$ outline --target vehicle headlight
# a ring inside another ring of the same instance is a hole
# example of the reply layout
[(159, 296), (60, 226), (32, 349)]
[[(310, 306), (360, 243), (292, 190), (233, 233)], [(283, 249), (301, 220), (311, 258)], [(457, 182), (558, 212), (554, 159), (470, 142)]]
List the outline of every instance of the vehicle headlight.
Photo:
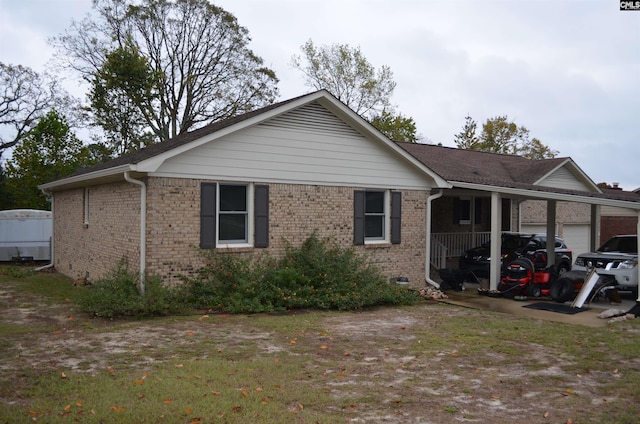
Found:
[(637, 266), (638, 264), (637, 258), (636, 260), (626, 260), (620, 263), (618, 267), (618, 269), (631, 269)]
[(584, 258), (578, 257), (575, 261), (575, 265), (580, 266), (586, 266)]

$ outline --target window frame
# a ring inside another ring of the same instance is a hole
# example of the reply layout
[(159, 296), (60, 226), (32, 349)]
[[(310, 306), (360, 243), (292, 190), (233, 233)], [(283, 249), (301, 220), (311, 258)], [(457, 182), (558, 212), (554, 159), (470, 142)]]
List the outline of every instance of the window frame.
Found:
[[(385, 244), (389, 243), (390, 239), (391, 220), (390, 217), (391, 208), (390, 199), (390, 194), (389, 190), (372, 190), (368, 189), (364, 191), (365, 200), (364, 211), (364, 229), (365, 233), (364, 240), (364, 244)], [(367, 225), (367, 216), (374, 217), (383, 216), (382, 223), (383, 226), (382, 231), (383, 237), (367, 237), (366, 233)], [(367, 213), (366, 199), (368, 193), (383, 193), (383, 212)]]
[[(216, 198), (215, 219), (216, 233), (215, 248), (232, 248), (253, 247), (254, 231), (255, 231), (254, 222), (254, 184), (241, 182), (219, 182), (216, 186)], [(220, 208), (222, 203), (221, 194), (221, 186), (243, 186), (246, 188), (245, 197), (246, 210), (244, 211), (245, 221), (245, 240), (222, 240), (220, 237), (220, 215), (233, 214), (238, 212), (225, 211), (221, 214)]]

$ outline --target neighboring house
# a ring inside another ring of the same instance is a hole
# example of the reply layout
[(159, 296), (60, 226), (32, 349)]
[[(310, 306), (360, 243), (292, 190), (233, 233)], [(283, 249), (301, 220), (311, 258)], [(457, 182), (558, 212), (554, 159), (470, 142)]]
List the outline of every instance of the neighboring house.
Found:
[[(591, 211), (589, 204), (569, 202), (557, 202), (557, 217), (556, 234), (563, 238), (572, 250), (576, 258), (578, 254), (592, 251), (613, 236), (625, 234), (637, 234), (638, 212), (633, 209), (608, 206), (601, 206), (597, 212), (599, 216), (595, 233), (596, 237), (592, 245), (590, 237)], [(530, 233), (545, 232), (546, 212), (546, 204), (542, 201), (528, 200), (520, 203), (518, 213), (520, 224), (519, 231)], [(637, 202), (640, 197), (638, 190), (631, 192), (622, 191), (614, 185), (613, 189), (603, 189), (603, 193), (611, 194), (617, 197), (624, 197)]]
[[(638, 230), (638, 214), (635, 210), (627, 208), (619, 208), (603, 206), (600, 212), (601, 217), (600, 224), (600, 241), (596, 245), (600, 245), (612, 237), (616, 235), (637, 234)], [(614, 189), (604, 189), (605, 192), (611, 192), (628, 197), (631, 201), (638, 201), (640, 198), (640, 188), (630, 192), (619, 191), (614, 185)]]
[[(204, 263), (203, 254), (212, 251), (252, 256), (266, 252), (275, 256), (283, 254), (288, 242), (297, 245), (314, 232), (367, 255), (391, 280), (404, 276), (417, 288), (430, 281), (431, 269), (443, 267), (443, 258), (475, 241), (476, 235), (492, 236), (491, 252), (498, 252), (499, 233), (518, 224), (513, 205), (528, 199), (546, 200), (546, 228), (556, 228), (556, 202), (581, 202), (595, 207), (605, 205), (640, 210), (640, 202), (601, 191), (570, 158), (537, 160), (414, 143), (394, 143), (326, 91), (319, 91), (279, 103), (187, 133), (40, 187), (51, 194), (54, 218), (53, 263), (59, 271), (73, 277), (100, 278), (124, 256), (135, 269), (161, 275), (166, 283), (177, 283), (183, 275), (194, 274)], [(497, 284), (498, 267), (491, 267), (491, 284)]]

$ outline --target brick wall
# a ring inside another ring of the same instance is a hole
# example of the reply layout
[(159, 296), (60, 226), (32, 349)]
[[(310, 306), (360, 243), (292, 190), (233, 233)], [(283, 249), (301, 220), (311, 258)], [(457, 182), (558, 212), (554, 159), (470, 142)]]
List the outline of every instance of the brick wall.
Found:
[(636, 234), (637, 232), (638, 217), (622, 216), (601, 216), (601, 226), (600, 240), (601, 244), (616, 235)]
[[(180, 276), (193, 274), (204, 263), (199, 246), (200, 180), (161, 178), (148, 178), (147, 210), (148, 221), (147, 268), (149, 272), (161, 274), (168, 283), (180, 283)], [(270, 214), (269, 249), (230, 249), (238, 254), (251, 255), (266, 252), (275, 257), (284, 253), (287, 242), (297, 246), (316, 230), (318, 237), (333, 237), (341, 246), (353, 246), (353, 188), (286, 184), (269, 184)], [(420, 287), (424, 286), (425, 240), (425, 214), (426, 192), (404, 191), (402, 201), (402, 241), (401, 245), (358, 246), (357, 251), (365, 254), (390, 277), (407, 276), (412, 284)]]
[(75, 189), (54, 193), (54, 264), (58, 271), (73, 278), (86, 277), (93, 279), (99, 278), (115, 267), (121, 258), (127, 258), (132, 269), (138, 269), (139, 259), (139, 234), (140, 188), (131, 184), (123, 182), (89, 187), (89, 217), (88, 224), (84, 224), (84, 189)]
[[(587, 204), (560, 201), (556, 203), (556, 221), (558, 225), (558, 235), (563, 236), (563, 224), (589, 224), (591, 220), (591, 206)], [(521, 220), (522, 224), (546, 224), (547, 214), (547, 202), (539, 200), (526, 200), (521, 205)]]

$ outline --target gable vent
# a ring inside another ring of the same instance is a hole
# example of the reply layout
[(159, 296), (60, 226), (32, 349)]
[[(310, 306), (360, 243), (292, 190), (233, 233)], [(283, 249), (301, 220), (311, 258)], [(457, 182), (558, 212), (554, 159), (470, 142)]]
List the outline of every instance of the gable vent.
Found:
[(260, 126), (276, 128), (280, 129), (302, 131), (341, 137), (361, 137), (362, 135), (317, 102), (314, 102), (291, 111), (260, 124)]

